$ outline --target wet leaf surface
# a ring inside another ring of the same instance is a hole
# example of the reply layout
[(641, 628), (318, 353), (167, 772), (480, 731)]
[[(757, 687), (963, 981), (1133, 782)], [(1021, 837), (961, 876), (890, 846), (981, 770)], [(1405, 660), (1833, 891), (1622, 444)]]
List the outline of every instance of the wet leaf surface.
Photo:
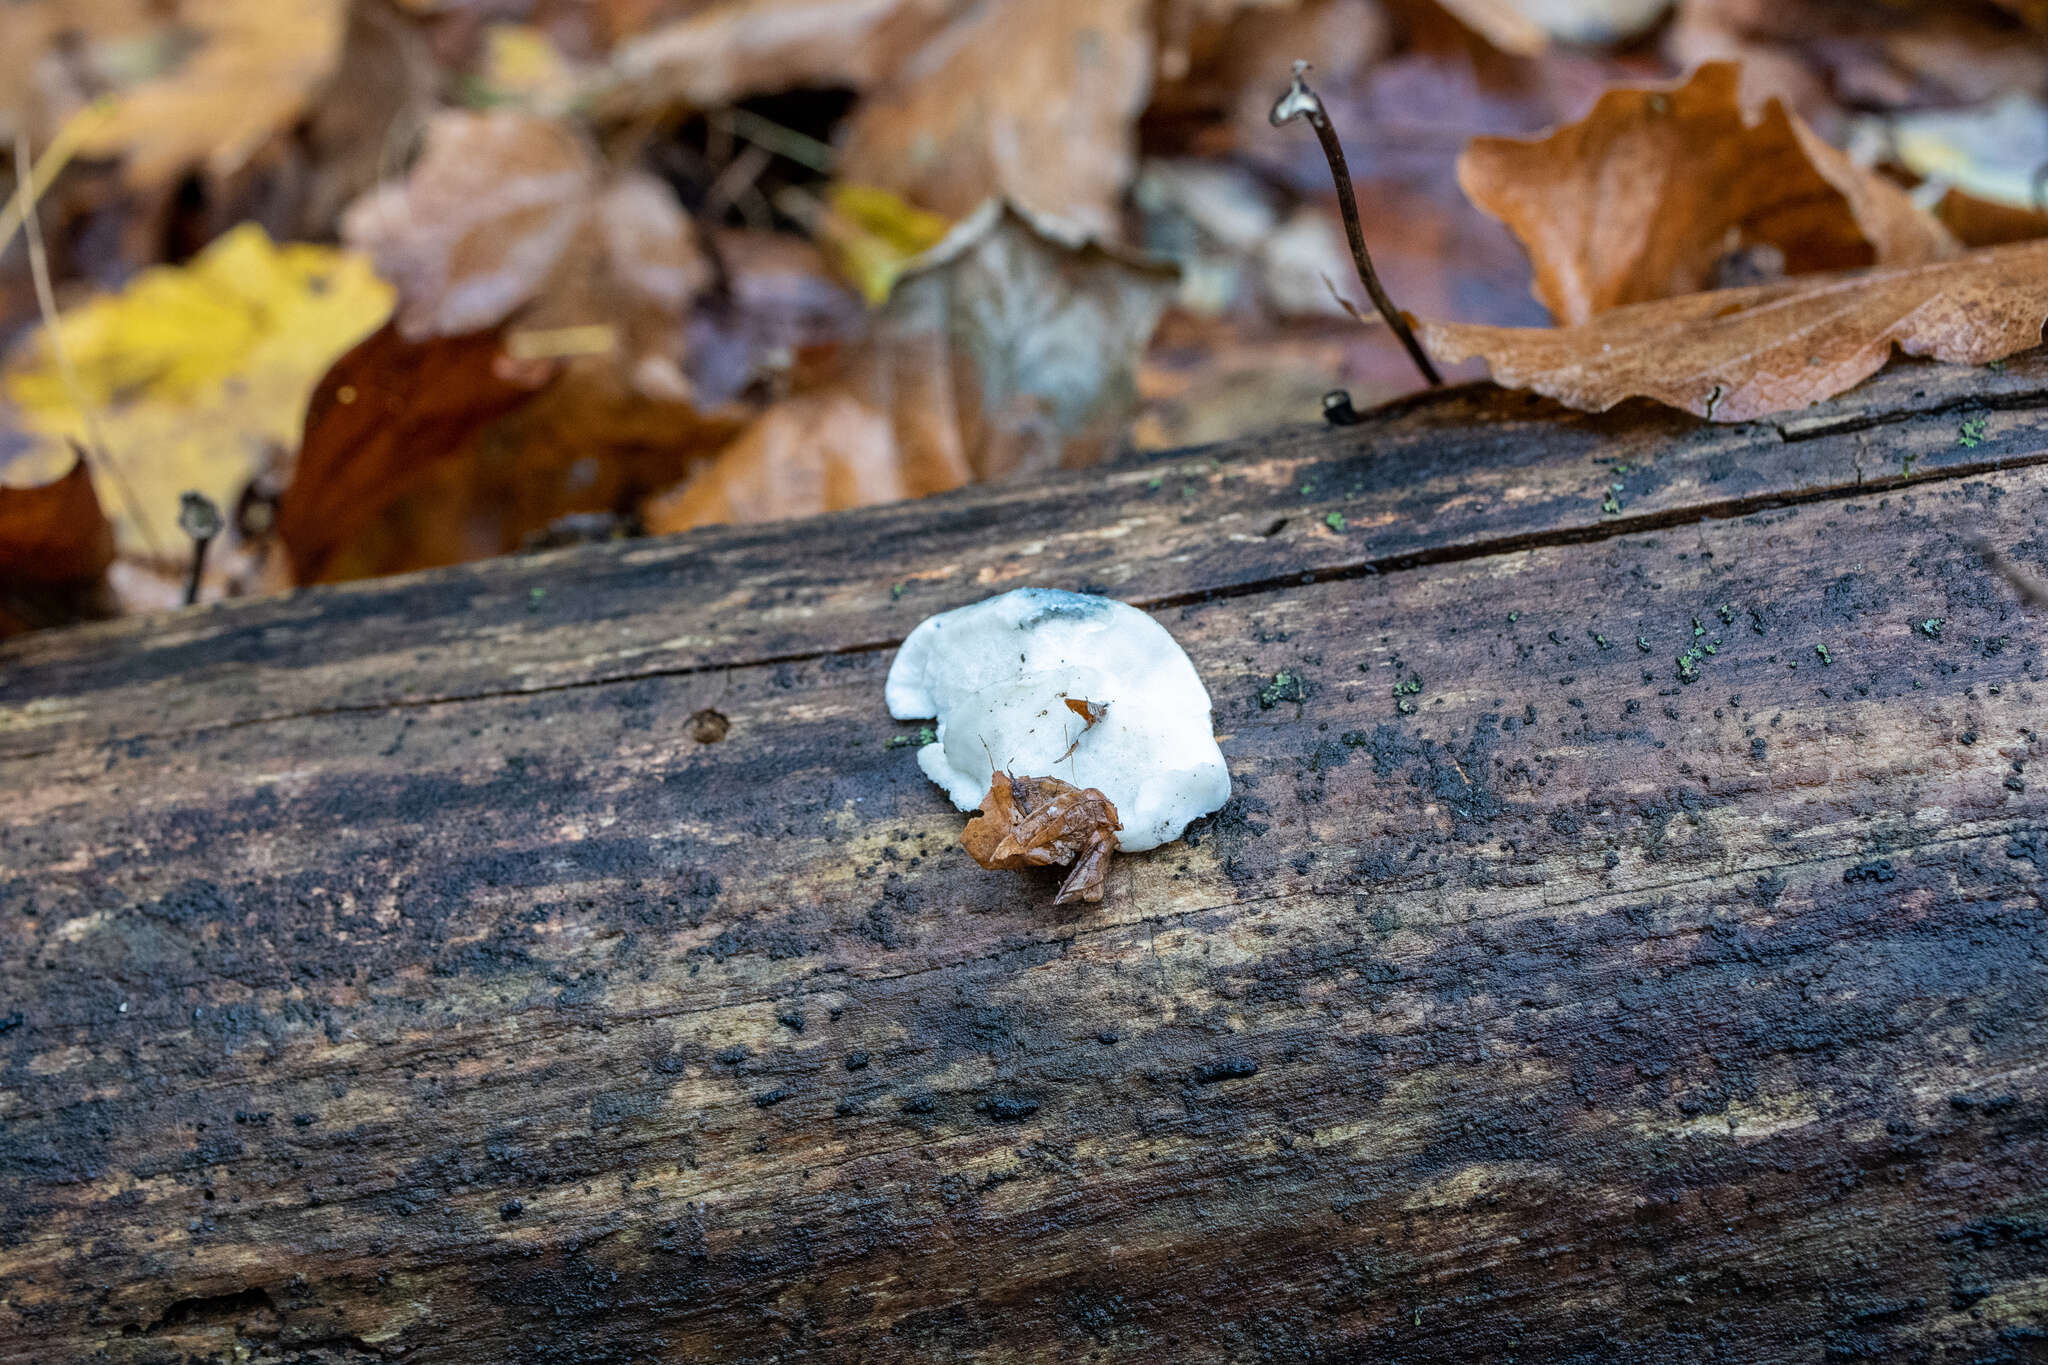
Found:
[(386, 326), (346, 354), (324, 378), (312, 399), (307, 419), (308, 438), (279, 511), (278, 530), (299, 583), (334, 578), (334, 558), (413, 483), (462, 451), (468, 438), (492, 418), (524, 402), (556, 376), (553, 365), (508, 362), (496, 333), (415, 342), (406, 340), (395, 324)]
[(1044, 867), (1071, 867), (1054, 904), (1102, 901), (1108, 864), (1117, 847), (1116, 832), (1122, 828), (1114, 806), (1098, 789), (1077, 787), (1053, 777), (1016, 777), (998, 770), (977, 816), (968, 822), (961, 835), (963, 848), (984, 868), (1011, 870)]

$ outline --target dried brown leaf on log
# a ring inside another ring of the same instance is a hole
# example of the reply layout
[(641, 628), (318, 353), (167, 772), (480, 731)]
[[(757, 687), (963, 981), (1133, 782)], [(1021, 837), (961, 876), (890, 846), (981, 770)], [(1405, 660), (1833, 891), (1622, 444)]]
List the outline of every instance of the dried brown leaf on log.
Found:
[(1937, 263), (1794, 279), (1768, 285), (1687, 295), (1617, 308), (1574, 327), (1548, 329), (1423, 322), (1417, 331), (1434, 357), (1445, 364), (1482, 357), (1499, 385), (1535, 390), (1578, 410), (1603, 411), (1630, 397), (1647, 397), (1713, 420), (1744, 421), (1799, 408), (1846, 390), (1881, 369), (1895, 346), (1906, 354), (1965, 364), (1985, 364), (2040, 344), (2048, 310), (2048, 240), (1983, 249)]
[(1101, 902), (1109, 860), (1118, 847), (1116, 834), (1122, 827), (1114, 805), (1096, 788), (1079, 788), (1053, 777), (1016, 777), (997, 770), (977, 816), (963, 828), (962, 846), (983, 868), (1018, 870), (1035, 867), (1072, 866), (1054, 903)]
[(1730, 248), (1762, 243), (1782, 251), (1787, 271), (1794, 274), (1877, 265), (1912, 265), (1953, 256), (1958, 248), (1949, 234), (1898, 187), (1849, 161), (1774, 99), (1752, 121), (1741, 106), (1737, 66), (1714, 62), (1676, 89), (1615, 89), (1604, 95), (1585, 119), (1538, 141), (1476, 138), (1459, 161), (1459, 181), (1474, 202), (1503, 221), (1525, 243), (1536, 269), (1535, 293), (1561, 324), (1581, 323), (1608, 308), (1702, 290)]
[(923, 207), (958, 219), (992, 196), (1003, 196), (1028, 209), (1065, 218), (1106, 236), (1117, 231), (1119, 203), (1136, 167), (1136, 122), (1150, 95), (1154, 54), (1151, 6), (1142, 0), (1034, 0), (1027, 4), (983, 4), (966, 10), (899, 67), (894, 79), (865, 98), (847, 125), (840, 171), (850, 181), (886, 188)]
[(905, 272), (876, 323), (875, 337), (844, 363), (837, 377), (772, 409), (689, 482), (647, 504), (646, 529), (660, 534), (725, 520), (750, 521), (820, 513), (893, 497), (925, 495), (981, 480), (1094, 464), (1112, 452), (1135, 408), (1137, 362), (1175, 285), (1173, 268), (1094, 243), (1069, 227), (991, 201)]

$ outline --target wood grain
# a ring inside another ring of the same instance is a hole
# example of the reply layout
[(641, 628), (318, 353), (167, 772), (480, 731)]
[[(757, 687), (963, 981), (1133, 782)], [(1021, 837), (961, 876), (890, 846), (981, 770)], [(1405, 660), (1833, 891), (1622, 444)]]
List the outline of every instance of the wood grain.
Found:
[(892, 646), (919, 618), (1027, 581), (1104, 591), (1147, 607), (1381, 572), (1549, 541), (1595, 538), (1806, 499), (1900, 486), (1922, 476), (2013, 467), (2048, 457), (2048, 357), (2034, 352), (1995, 371), (1904, 363), (1841, 399), (1779, 422), (1716, 427), (1645, 405), (1593, 417), (1480, 385), (1423, 396), (1351, 429), (1308, 428), (1072, 478), (973, 488), (926, 501), (789, 525), (727, 528), (640, 544), (489, 561), (458, 569), (51, 634), (0, 645), (0, 755), (38, 753), (71, 740), (175, 734), (322, 708), (369, 708), (573, 686)]
[[(1343, 503), (1379, 557), (1286, 531), (1202, 560), (1217, 528), (1148, 518), (1110, 543), (1020, 554), (1039, 498), (1106, 527), (1151, 506), (1142, 469), (783, 528), (487, 567), (234, 609), (213, 620), (245, 665), (202, 664), (128, 625), (31, 643), (8, 657), (14, 751), (0, 773), (0, 1361), (563, 1361), (980, 1358), (996, 1360), (2028, 1360), (2048, 1328), (2048, 1013), (2043, 628), (1969, 547), (1982, 534), (2039, 573), (2048, 480), (2032, 397), (1990, 407), (1984, 446), (1956, 447), (1954, 397), (1866, 425), (1870, 470), (1924, 450), (1908, 482), (1802, 484), (1741, 449), (1628, 524), (1566, 511), (1703, 436), (1617, 416), (1535, 456), (1451, 423), (1421, 530), (1404, 486)], [(1145, 588), (1210, 685), (1237, 795), (1185, 843), (1117, 862), (1100, 909), (1052, 908), (1056, 878), (981, 871), (879, 704), (889, 645), (930, 606), (983, 592), (982, 567), (1047, 559), (1058, 587), (1098, 572)], [(1279, 499), (1278, 463), (1339, 442), (1365, 479), (1374, 430), (1218, 453), (1204, 496)], [(743, 587), (672, 601), (664, 581), (714, 581), (725, 553), (763, 565), (762, 622), (747, 623)], [(479, 583), (542, 607), (489, 605), (473, 632), (430, 643)], [(892, 601), (880, 576), (931, 561), (955, 568)], [(1853, 407), (1812, 440), (1778, 441), (1791, 459), (1856, 434)], [(406, 650), (416, 671), (378, 682), (364, 662)], [(691, 737), (707, 709), (728, 723), (716, 743)], [(491, 686), (492, 650), (528, 669)], [(648, 646), (693, 621), (702, 641)]]

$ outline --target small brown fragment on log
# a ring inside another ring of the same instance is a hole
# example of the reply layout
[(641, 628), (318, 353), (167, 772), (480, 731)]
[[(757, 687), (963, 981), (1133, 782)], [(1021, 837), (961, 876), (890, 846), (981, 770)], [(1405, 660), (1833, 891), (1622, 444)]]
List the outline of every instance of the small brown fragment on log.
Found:
[(1073, 865), (1054, 903), (1101, 902), (1108, 862), (1118, 846), (1116, 832), (1122, 828), (1114, 804), (1097, 788), (1082, 789), (1053, 777), (1015, 777), (1000, 770), (994, 773), (979, 815), (964, 828), (961, 841), (967, 852), (984, 868), (1008, 870)]

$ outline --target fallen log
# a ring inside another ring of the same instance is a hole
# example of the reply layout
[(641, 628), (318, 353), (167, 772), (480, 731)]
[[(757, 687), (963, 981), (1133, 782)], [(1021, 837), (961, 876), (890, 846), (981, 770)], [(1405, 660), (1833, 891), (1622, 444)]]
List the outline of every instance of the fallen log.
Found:
[[(2048, 1328), (2048, 1009), (2042, 623), (1972, 546), (1979, 536), (2037, 575), (2048, 561), (2048, 363), (2031, 355), (1992, 373), (1903, 364), (1837, 402), (1779, 422), (1715, 428), (1644, 408), (1591, 418), (1483, 388), (1428, 395), (1364, 421), (803, 523), (568, 551), (10, 641), (0, 660), (0, 1360), (598, 1361), (791, 1358), (1599, 1360), (2024, 1359)], [(1236, 796), (1183, 843), (1114, 861), (1102, 906), (1052, 907), (1058, 877), (982, 871), (880, 698), (891, 649), (923, 615), (1023, 583), (1109, 592), (1155, 611), (1209, 683)]]

